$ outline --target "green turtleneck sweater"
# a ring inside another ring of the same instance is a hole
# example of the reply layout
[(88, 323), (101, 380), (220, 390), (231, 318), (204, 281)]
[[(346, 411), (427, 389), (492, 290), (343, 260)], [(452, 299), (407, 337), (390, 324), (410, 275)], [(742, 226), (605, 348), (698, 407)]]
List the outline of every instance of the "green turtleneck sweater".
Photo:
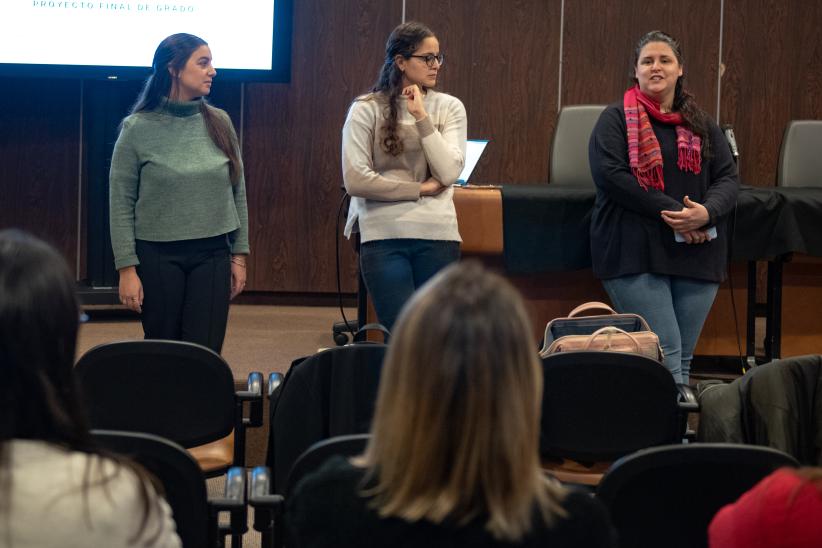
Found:
[[(134, 113), (126, 118), (114, 148), (110, 173), (110, 230), (116, 269), (140, 264), (135, 249), (135, 239), (159, 242), (186, 240), (229, 234), (233, 254), (249, 254), (246, 196), (243, 176), (234, 186), (229, 179), (229, 159), (211, 140), (199, 109), (201, 100), (187, 102), (168, 102), (154, 111)], [(233, 126), (225, 111), (215, 109), (218, 115), (224, 118), (233, 131)]]

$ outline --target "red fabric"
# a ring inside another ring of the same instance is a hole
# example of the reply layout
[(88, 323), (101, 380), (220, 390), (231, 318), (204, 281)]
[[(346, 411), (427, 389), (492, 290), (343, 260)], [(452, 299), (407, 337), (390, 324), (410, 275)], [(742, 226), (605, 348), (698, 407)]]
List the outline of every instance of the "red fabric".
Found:
[(665, 113), (660, 110), (660, 104), (641, 92), (638, 85), (627, 90), (624, 95), (623, 103), (626, 120), (629, 158), (629, 163), (632, 171), (641, 186), (647, 191), (649, 187), (664, 191), (663, 164), (661, 150), (650, 123), (649, 115), (658, 121), (676, 126), (678, 157), (677, 167), (682, 171), (689, 171), (696, 174), (701, 173), (701, 138), (683, 125), (683, 119), (680, 113)]
[(708, 535), (710, 548), (801, 548), (822, 546), (822, 495), (817, 486), (801, 478), (791, 469), (781, 469), (768, 476), (733, 503), (724, 507), (716, 514), (709, 527)]

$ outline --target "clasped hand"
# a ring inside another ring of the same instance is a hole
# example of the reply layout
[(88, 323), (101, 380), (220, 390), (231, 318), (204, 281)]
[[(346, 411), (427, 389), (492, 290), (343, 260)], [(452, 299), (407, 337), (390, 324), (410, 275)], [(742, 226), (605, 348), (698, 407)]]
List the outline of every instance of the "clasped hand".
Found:
[[(408, 112), (418, 121), (424, 119), (427, 115), (423, 103), (423, 95), (422, 91), (418, 85), (414, 84), (404, 88), (401, 95), (406, 98)], [(436, 179), (432, 177), (421, 183), (420, 190), (420, 196), (436, 196), (445, 190), (446, 186)]]
[(665, 210), (661, 211), (661, 216), (664, 222), (670, 226), (674, 231), (680, 233), (683, 237), (686, 243), (702, 243), (711, 239), (705, 230), (699, 229), (708, 223), (710, 219), (707, 209), (701, 204), (693, 201), (686, 195), (683, 200), (684, 208), (678, 211)]
[(423, 103), (423, 95), (422, 91), (418, 85), (414, 84), (404, 88), (401, 93), (407, 100), (407, 108), (409, 113), (418, 121), (424, 119), (427, 115)]
[(439, 194), (446, 189), (446, 186), (436, 179), (432, 177), (425, 181), (420, 184), (420, 196), (435, 196)]

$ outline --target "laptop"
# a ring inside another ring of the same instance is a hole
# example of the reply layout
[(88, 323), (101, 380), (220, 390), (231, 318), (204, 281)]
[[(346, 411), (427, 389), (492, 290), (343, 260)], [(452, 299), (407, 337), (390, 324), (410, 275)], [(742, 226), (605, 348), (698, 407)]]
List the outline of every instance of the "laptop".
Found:
[(469, 139), (467, 141), (464, 167), (455, 184), (462, 186), (466, 185), (470, 177), (485, 149), (489, 142), (488, 140), (474, 139)]

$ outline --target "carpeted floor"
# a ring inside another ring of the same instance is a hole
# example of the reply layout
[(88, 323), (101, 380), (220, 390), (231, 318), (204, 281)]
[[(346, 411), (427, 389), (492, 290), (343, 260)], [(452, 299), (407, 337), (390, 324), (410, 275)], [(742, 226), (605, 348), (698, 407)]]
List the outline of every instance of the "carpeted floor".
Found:
[[(249, 372), (257, 370), (266, 374), (271, 371), (285, 372), (293, 359), (316, 352), (318, 348), (333, 346), (332, 323), (341, 319), (339, 309), (331, 307), (302, 307), (247, 305), (232, 305), (222, 354), (231, 367), (236, 379), (245, 379)], [(81, 327), (78, 348), (78, 356), (95, 345), (116, 340), (143, 338), (142, 328), (136, 317), (130, 318), (112, 317), (109, 312), (97, 314), (92, 309), (89, 313), (92, 319)], [(356, 310), (346, 309), (348, 319), (356, 318)]]

